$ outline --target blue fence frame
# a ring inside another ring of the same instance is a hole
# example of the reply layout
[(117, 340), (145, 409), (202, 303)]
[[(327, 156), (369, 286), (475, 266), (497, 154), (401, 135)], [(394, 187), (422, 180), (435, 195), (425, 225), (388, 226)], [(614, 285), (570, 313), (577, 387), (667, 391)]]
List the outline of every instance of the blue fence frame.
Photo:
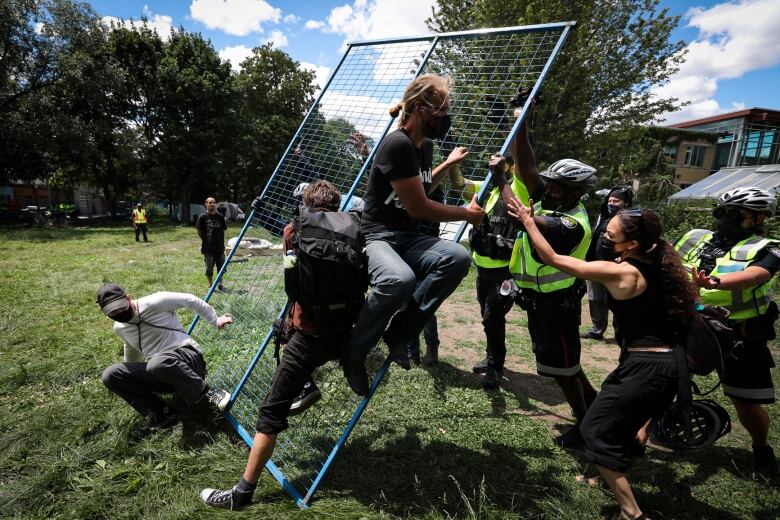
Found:
[[(362, 41), (350, 43), (346, 51), (312, 106), (280, 159), (274, 172), (259, 197), (264, 201), (274, 197), (272, 188), (289, 165), (297, 146), (301, 144), (312, 119), (321, 116), (320, 110), (330, 91), (332, 85), (345, 71), (345, 64), (352, 53), (358, 49), (378, 47), (389, 48), (394, 45), (417, 43), (426, 43), (428, 47), (412, 74), (407, 74), (410, 79), (426, 72), (430, 60), (442, 42), (463, 42), (507, 35), (520, 35), (536, 33), (557, 34), (557, 41), (544, 59), (544, 66), (536, 76), (531, 92), (531, 98), (537, 94), (552, 65), (575, 22), (565, 22), (548, 24), (457, 32), (415, 37)], [(360, 401), (345, 426), (310, 485), (302, 493), (289, 479), (272, 458), (265, 467), (301, 508), (307, 508), (332, 465), (388, 371), (390, 363), (386, 359), (376, 373), (367, 396)], [(230, 407), (241, 395), (249, 379), (271, 342), (271, 331), (269, 325), (257, 349), (240, 378), (234, 384)], [(349, 184), (341, 208), (346, 208), (359, 190), (369, 168), (377, 147), (374, 146)], [(206, 301), (211, 301), (216, 294), (215, 289), (231, 271), (238, 246), (231, 250), (206, 296)], [(528, 114), (530, 105), (526, 103), (501, 146), (500, 153), (506, 155), (510, 145)], [(253, 435), (231, 411), (225, 413), (227, 420), (248, 445), (252, 445)], [(256, 210), (252, 209), (236, 241), (244, 239), (253, 227), (257, 217)], [(389, 132), (395, 121), (387, 114), (385, 123), (375, 127), (380, 129), (375, 144)], [(483, 200), (489, 186), (490, 174), (483, 162), (481, 174), (485, 180), (479, 192), (479, 200)], [(189, 333), (204, 333), (196, 317), (189, 329)], [(468, 226), (463, 222), (452, 237), (459, 241)], [(285, 314), (286, 304), (278, 316)], [(538, 53), (542, 45), (532, 52)]]

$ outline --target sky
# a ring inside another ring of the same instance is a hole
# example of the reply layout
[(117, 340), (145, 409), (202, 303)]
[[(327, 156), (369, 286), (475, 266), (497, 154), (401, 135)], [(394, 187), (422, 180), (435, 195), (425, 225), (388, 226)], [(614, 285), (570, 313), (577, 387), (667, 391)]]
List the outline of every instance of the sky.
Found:
[[(319, 84), (323, 85), (345, 51), (347, 42), (360, 40), (424, 34), (429, 32), (424, 21), (431, 13), (432, 0), (189, 0), (91, 0), (91, 5), (107, 20), (137, 20), (144, 16), (163, 38), (175, 27), (202, 34), (235, 69), (254, 47), (270, 41), (308, 69), (314, 70)], [(661, 6), (682, 18), (672, 37), (686, 42), (687, 53), (685, 62), (667, 84), (655, 87), (654, 92), (660, 96), (673, 96), (690, 103), (680, 111), (662, 116), (667, 124), (753, 107), (780, 109), (780, 0), (688, 0), (661, 0)]]

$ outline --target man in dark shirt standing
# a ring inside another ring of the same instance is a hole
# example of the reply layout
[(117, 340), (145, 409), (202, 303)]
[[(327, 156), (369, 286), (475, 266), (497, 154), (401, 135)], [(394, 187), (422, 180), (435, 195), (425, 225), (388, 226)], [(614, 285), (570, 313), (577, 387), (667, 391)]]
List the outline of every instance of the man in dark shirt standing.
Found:
[[(204, 257), (205, 265), (205, 272), (210, 288), (213, 283), (213, 278), (214, 266), (219, 272), (225, 260), (225, 242), (224, 233), (227, 228), (225, 218), (217, 210), (216, 201), (214, 197), (208, 197), (204, 203), (207, 213), (199, 215), (196, 225), (197, 230), (202, 242), (201, 251)], [(222, 291), (222, 283), (217, 287)]]

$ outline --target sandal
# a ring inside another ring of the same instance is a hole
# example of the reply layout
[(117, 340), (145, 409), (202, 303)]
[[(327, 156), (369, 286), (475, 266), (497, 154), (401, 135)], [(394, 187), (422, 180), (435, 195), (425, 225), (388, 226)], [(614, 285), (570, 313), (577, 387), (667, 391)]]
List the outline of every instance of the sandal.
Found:
[(582, 474), (577, 475), (575, 478), (576, 482), (582, 485), (585, 485), (592, 488), (604, 487), (604, 482), (595, 468), (593, 464), (586, 464)]

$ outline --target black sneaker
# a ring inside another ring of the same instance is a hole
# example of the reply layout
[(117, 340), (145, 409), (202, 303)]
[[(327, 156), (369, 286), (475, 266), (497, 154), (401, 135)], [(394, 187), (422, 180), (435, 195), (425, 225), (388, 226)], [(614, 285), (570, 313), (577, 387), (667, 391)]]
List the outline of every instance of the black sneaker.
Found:
[(481, 380), (482, 387), (486, 389), (491, 390), (499, 388), (501, 380), (503, 376), (503, 370), (499, 369), (488, 368)]
[(157, 430), (163, 430), (168, 429), (178, 423), (180, 419), (176, 413), (175, 409), (165, 405), (163, 408), (153, 411), (146, 415), (144, 420), (140, 427), (141, 432), (149, 432)]
[(419, 343), (416, 348), (411, 346), (407, 349), (408, 359), (416, 365), (421, 365), (421, 356), (420, 354)]
[(486, 357), (477, 363), (472, 367), (472, 371), (475, 373), (479, 374), (483, 374), (487, 372), (488, 366), (488, 358), (486, 355)]
[(253, 492), (238, 492), (235, 486), (228, 490), (220, 490), (209, 488), (203, 489), (200, 494), (201, 498), (205, 504), (214, 507), (218, 507), (233, 510), (241, 509), (251, 503)]
[(367, 395), (369, 391), (369, 384), (365, 366), (365, 362), (363, 359), (355, 360), (348, 356), (343, 360), (342, 365), (343, 371), (348, 384), (354, 393), (361, 397)]
[(761, 446), (754, 445), (752, 446), (754, 461), (754, 468), (756, 472), (768, 477), (777, 475), (777, 462), (775, 455), (771, 446)]
[(575, 425), (565, 433), (555, 438), (556, 444), (565, 449), (581, 449), (584, 445), (584, 441), (580, 432), (579, 425)]
[(289, 415), (292, 416), (300, 414), (307, 410), (321, 398), (321, 392), (312, 380), (306, 382), (302, 391), (299, 395), (293, 402), (290, 409)]
[(219, 412), (223, 412), (227, 407), (229, 403), (231, 398), (231, 394), (225, 390), (219, 389), (211, 389), (206, 392), (205, 396), (209, 403), (216, 408)]
[(389, 351), (389, 359), (405, 370), (410, 370), (411, 366), (407, 347), (401, 343), (394, 342), (387, 337), (387, 334), (383, 335), (383, 340), (388, 347)]

